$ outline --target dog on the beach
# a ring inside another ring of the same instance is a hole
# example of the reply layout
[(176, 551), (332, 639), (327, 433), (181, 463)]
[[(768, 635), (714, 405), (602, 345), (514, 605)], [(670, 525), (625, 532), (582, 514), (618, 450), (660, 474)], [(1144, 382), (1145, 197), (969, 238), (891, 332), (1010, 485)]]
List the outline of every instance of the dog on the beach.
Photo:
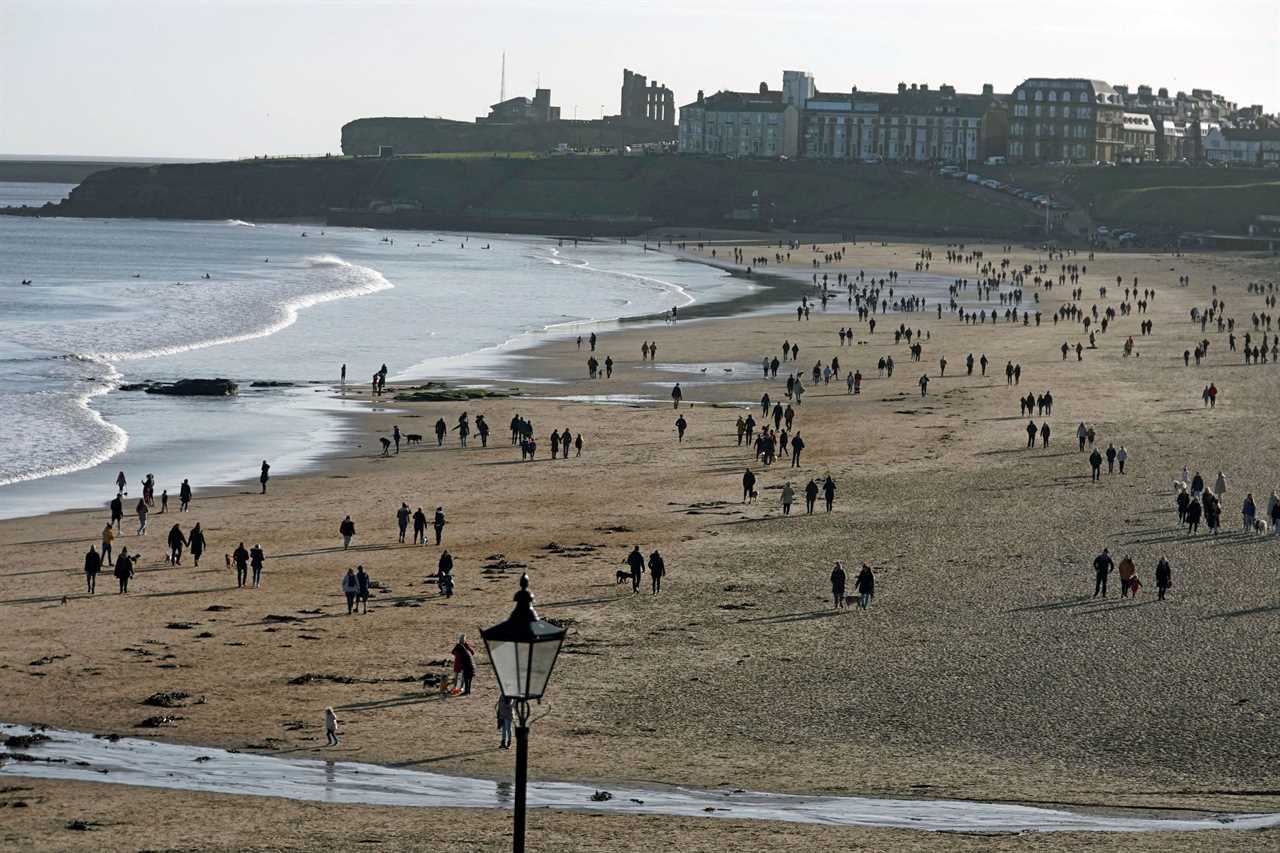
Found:
[(406, 441), (407, 445), (416, 445), (421, 444), (422, 438), (421, 434), (406, 434)]
[(1262, 519), (1255, 519), (1252, 526), (1254, 532), (1260, 534), (1266, 534), (1268, 531), (1268, 525), (1266, 521)]
[(230, 569), (232, 564), (230, 554), (224, 554), (225, 564), (227, 569)]
[(383, 437), (379, 439), (382, 445), (382, 456), (388, 456), (390, 449), (392, 443), (390, 439)]
[(616, 585), (621, 585), (631, 580), (631, 574), (629, 571), (621, 570), (617, 570), (615, 574), (616, 581)]
[(1174, 480), (1173, 482), (1174, 494), (1175, 496), (1183, 491), (1189, 491), (1190, 487), (1189, 483), (1179, 480)]

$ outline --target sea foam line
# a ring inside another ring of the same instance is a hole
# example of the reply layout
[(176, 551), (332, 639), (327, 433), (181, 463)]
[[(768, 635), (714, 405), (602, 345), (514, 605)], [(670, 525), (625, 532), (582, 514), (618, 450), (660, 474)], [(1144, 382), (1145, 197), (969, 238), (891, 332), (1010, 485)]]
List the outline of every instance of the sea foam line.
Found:
[(289, 300), (281, 305), (282, 317), (262, 328), (241, 333), (184, 344), (134, 351), (98, 352), (78, 354), (73, 356), (89, 360), (110, 362), (129, 361), (171, 355), (195, 350), (267, 337), (293, 325), (302, 309), (337, 300), (371, 294), (394, 288), (393, 284), (375, 269), (352, 264), (332, 254), (306, 258), (310, 268), (337, 268), (348, 274), (355, 274), (364, 280), (358, 285), (308, 295)]

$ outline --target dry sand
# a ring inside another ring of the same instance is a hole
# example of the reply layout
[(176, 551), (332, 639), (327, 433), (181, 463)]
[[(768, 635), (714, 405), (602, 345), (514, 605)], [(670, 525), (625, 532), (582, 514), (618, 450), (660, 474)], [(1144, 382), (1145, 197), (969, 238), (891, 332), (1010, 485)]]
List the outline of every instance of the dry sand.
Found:
[[(1205, 366), (1183, 368), (1180, 354), (1203, 336), (1187, 315), (1219, 293), (1242, 336), (1263, 298), (1245, 293), (1248, 280), (1280, 280), (1276, 259), (1217, 255), (1099, 255), (1088, 264), (1082, 307), (1119, 304), (1115, 275), (1159, 291), (1148, 315), (1121, 316), (1082, 362), (1060, 360), (1059, 345), (1085, 339), (1079, 326), (1048, 319), (1070, 287), (1041, 293), (1042, 326), (971, 326), (928, 312), (880, 317), (874, 337), (837, 303), (803, 323), (788, 313), (608, 331), (597, 351), (616, 360), (614, 379), (590, 381), (573, 342), (552, 342), (514, 363), (511, 383), (527, 397), (375, 409), (350, 450), (317, 475), (275, 477), (265, 498), (252, 486), (196, 499), (190, 515), (153, 515), (149, 537), (117, 539), (144, 557), (127, 597), (103, 574), (96, 598), (82, 598), (81, 558), (106, 519), (98, 509), (0, 523), (0, 719), (135, 735), (151, 693), (180, 689), (206, 700), (179, 710), (177, 726), (150, 734), (189, 743), (377, 762), (507, 778), (513, 757), (495, 749), (493, 682), (482, 655), (475, 696), (443, 700), (402, 679), (440, 671), (455, 637), (502, 619), (525, 566), (543, 616), (570, 620), (572, 630), (533, 732), (531, 765), (537, 778), (649, 781), (771, 790), (1257, 812), (1280, 809), (1275, 670), (1275, 540), (1238, 533), (1240, 500), (1251, 490), (1262, 506), (1280, 479), (1273, 423), (1280, 365), (1244, 366), (1217, 332)], [(7, 811), (0, 843), (18, 849), (248, 848), (343, 849), (343, 810), (314, 805), (5, 779), (33, 789), (26, 812)], [(1180, 849), (1280, 845), (1280, 835), (969, 840), (909, 833), (550, 814), (530, 825), (539, 849), (744, 849), (780, 842), (794, 849)], [(735, 402), (783, 396), (783, 378), (762, 383), (758, 363), (786, 338), (799, 343), (802, 369), (833, 357), (867, 377), (858, 399), (841, 385), (810, 386), (796, 422), (807, 444), (801, 469), (764, 468), (734, 442)], [(501, 849), (506, 815), (360, 808), (374, 847)], [(1229, 479), (1222, 536), (1189, 539), (1176, 530), (1171, 480), (1183, 465)], [(457, 596), (445, 602), (429, 583), (440, 549), (396, 545), (394, 514), (400, 502), (448, 512), (445, 544), (457, 559)], [(422, 434), (463, 410), (484, 414), (495, 430), (488, 449), (423, 446), (380, 459), (375, 444), (393, 425)], [(1092, 602), (1091, 558), (1102, 547), (1135, 557), (1145, 588), (1137, 602)], [(831, 612), (827, 578), (835, 558), (878, 567), (877, 597), (869, 611)], [(613, 576), (632, 544), (663, 551), (669, 570), (662, 596), (634, 595)], [(780, 517), (777, 488), (831, 473), (838, 485), (835, 513)], [(1073, 437), (1079, 420), (1130, 453), (1126, 472), (1093, 485)], [(174, 521), (207, 527), (211, 550), (199, 568), (165, 566), (163, 536)], [(1016, 395), (1052, 389), (1051, 447), (1028, 452)], [(268, 552), (263, 590), (238, 590), (221, 557), (242, 540)], [(896, 268), (908, 277), (918, 245), (852, 247), (841, 270)], [(384, 586), (364, 616), (346, 616), (340, 574), (358, 561)], [(517, 410), (535, 423), (540, 460), (521, 464), (506, 425)], [(583, 458), (550, 462), (545, 437), (563, 426), (586, 435)], [(901, 321), (931, 333), (918, 366), (889, 331)], [(677, 446), (668, 389), (682, 380), (690, 434)], [(656, 397), (636, 407), (539, 398), (607, 393)], [(1171, 600), (1155, 603), (1152, 567), (1162, 553), (1175, 567)], [(341, 748), (324, 749), (321, 709), (335, 705), (346, 732)], [(640, 363), (641, 340), (657, 340), (659, 364), (695, 365), (684, 374)], [(760, 503), (741, 506), (741, 474), (748, 465), (759, 475)], [(946, 264), (937, 243), (931, 272), (974, 279), (973, 265)], [(342, 552), (336, 525), (349, 512), (359, 530), (351, 552)], [(305, 672), (357, 677), (358, 683), (288, 684)], [(989, 378), (963, 375), (966, 353), (989, 355)], [(1221, 390), (1216, 410), (1202, 410), (1199, 391), (1212, 380)], [(876, 358), (892, 353), (899, 366), (891, 380), (876, 377)], [(1009, 359), (1022, 365), (1021, 386), (1008, 389), (1001, 368)], [(73, 817), (104, 823), (91, 834), (62, 829)], [(835, 330), (854, 324), (859, 344), (841, 349)], [(1130, 333), (1142, 357), (1120, 357)], [(566, 380), (562, 386), (520, 382), (533, 376)], [(1151, 318), (1155, 335), (1138, 337), (1138, 322)], [(926, 371), (932, 380), (923, 401), (916, 381)], [(500, 553), (514, 568), (486, 572)]]

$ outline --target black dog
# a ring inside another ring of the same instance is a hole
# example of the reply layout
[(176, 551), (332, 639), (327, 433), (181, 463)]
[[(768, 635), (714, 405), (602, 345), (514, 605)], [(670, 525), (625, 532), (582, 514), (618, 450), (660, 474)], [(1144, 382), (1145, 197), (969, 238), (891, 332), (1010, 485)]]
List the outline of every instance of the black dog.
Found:
[(619, 570), (616, 573), (616, 584), (620, 585), (630, 581), (631, 579), (631, 574), (629, 571)]
[(406, 439), (407, 445), (413, 445), (420, 444), (422, 440), (422, 436), (419, 434), (407, 434)]

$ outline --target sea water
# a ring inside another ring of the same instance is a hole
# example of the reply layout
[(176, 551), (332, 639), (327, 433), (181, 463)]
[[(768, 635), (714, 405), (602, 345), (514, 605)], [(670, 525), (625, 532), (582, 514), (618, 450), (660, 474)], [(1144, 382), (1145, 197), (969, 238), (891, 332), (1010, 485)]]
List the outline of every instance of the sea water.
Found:
[[(264, 457), (277, 475), (295, 473), (343, 442), (359, 442), (333, 413), (361, 408), (332, 392), (345, 362), (349, 384), (365, 386), (383, 363), (395, 380), (439, 377), (445, 365), (539, 334), (576, 332), (592, 323), (738, 295), (745, 285), (721, 271), (616, 242), (563, 242), (547, 238), (365, 230), (289, 224), (0, 217), (0, 436), (0, 518), (104, 503), (114, 496), (114, 478), (123, 469), (134, 493), (149, 472), (172, 494), (185, 477), (198, 489), (253, 479)], [(242, 393), (232, 398), (178, 398), (119, 390), (122, 384), (218, 377), (236, 380)], [(251, 382), (293, 383), (252, 389)]]

